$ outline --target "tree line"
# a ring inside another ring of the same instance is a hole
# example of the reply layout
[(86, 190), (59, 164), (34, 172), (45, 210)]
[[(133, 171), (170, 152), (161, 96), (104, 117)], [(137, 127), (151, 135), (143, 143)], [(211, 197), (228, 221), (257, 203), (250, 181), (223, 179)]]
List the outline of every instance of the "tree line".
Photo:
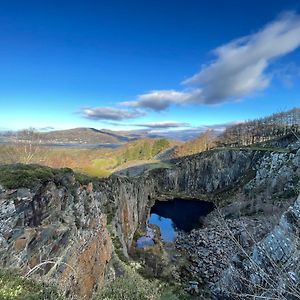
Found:
[(267, 141), (271, 140), (275, 138), (282, 137), (288, 134), (292, 134), (298, 137), (300, 132), (300, 108), (295, 108), (285, 112), (274, 113), (270, 116), (241, 123), (232, 126), (227, 128), (219, 138), (218, 141), (219, 146), (248, 146), (253, 144)]

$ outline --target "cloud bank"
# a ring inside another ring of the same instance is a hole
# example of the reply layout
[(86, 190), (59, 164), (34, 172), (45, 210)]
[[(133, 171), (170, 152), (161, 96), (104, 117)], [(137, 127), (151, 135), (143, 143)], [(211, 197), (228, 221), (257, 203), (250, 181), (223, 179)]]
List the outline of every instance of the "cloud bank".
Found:
[(119, 121), (136, 118), (144, 115), (144, 113), (138, 110), (133, 110), (119, 109), (111, 107), (96, 107), (94, 108), (85, 108), (81, 109), (79, 113), (84, 117), (91, 120), (110, 120)]
[(241, 98), (268, 87), (272, 79), (271, 74), (268, 74), (267, 70), (274, 60), (291, 52), (300, 46), (300, 16), (293, 12), (282, 14), (277, 20), (268, 24), (261, 30), (253, 34), (237, 39), (215, 49), (213, 53), (215, 56), (215, 60), (203, 66), (201, 70), (197, 73), (182, 83), (189, 88), (182, 91), (170, 90), (157, 90), (145, 94), (139, 95), (135, 101), (124, 102), (121, 104), (133, 107), (144, 108), (159, 111), (167, 109), (171, 104), (179, 104), (190, 103), (211, 105), (231, 101), (235, 101)]
[(190, 125), (190, 124), (185, 122), (169, 121), (162, 121), (160, 122), (151, 122), (138, 124), (134, 124), (134, 126), (141, 127), (145, 127), (149, 129), (166, 129), (184, 127), (189, 127)]
[(124, 106), (139, 108), (147, 108), (151, 109), (155, 111), (159, 111), (164, 110), (169, 107), (172, 103), (176, 103), (179, 104), (184, 103), (188, 101), (190, 97), (190, 93), (183, 92), (179, 92), (174, 90), (155, 90), (145, 94), (143, 94), (138, 96), (136, 101), (132, 101), (124, 102), (120, 103)]
[[(158, 112), (165, 110), (172, 105), (197, 104), (211, 105), (235, 101), (267, 88), (270, 84), (273, 78), (281, 78), (288, 85), (292, 80), (290, 73), (284, 70), (276, 72), (276, 70), (271, 72), (269, 68), (276, 59), (288, 54), (296, 49), (300, 46), (300, 15), (294, 12), (289, 12), (284, 14), (257, 32), (234, 40), (213, 50), (214, 60), (205, 65), (203, 65), (199, 72), (182, 82), (184, 88), (181, 90), (154, 90), (144, 94), (138, 95), (135, 100), (118, 103), (124, 108), (105, 107), (87, 108), (83, 108), (80, 112), (85, 118), (96, 120), (104, 120), (119, 121), (137, 118), (145, 115), (147, 110)], [(161, 124), (157, 123), (153, 128), (163, 128)]]

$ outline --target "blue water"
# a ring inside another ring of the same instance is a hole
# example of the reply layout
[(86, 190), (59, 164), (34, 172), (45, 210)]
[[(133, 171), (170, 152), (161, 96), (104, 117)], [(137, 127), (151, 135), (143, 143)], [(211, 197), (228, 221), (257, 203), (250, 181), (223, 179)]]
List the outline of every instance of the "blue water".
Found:
[(201, 227), (204, 217), (214, 209), (214, 205), (210, 202), (202, 201), (194, 199), (181, 199), (177, 198), (171, 201), (156, 201), (154, 205), (151, 209), (149, 222), (147, 223), (156, 225), (160, 228), (162, 240), (166, 242), (173, 242), (176, 238), (178, 231), (183, 231), (188, 232), (195, 228)]
[(154, 246), (154, 240), (149, 237), (145, 236), (143, 236), (139, 238), (136, 243), (137, 248), (141, 248), (140, 249), (148, 247)]
[(170, 242), (174, 241), (177, 235), (177, 232), (174, 224), (171, 218), (165, 218), (154, 213), (153, 213), (150, 215), (149, 224), (154, 224), (158, 226), (160, 228), (162, 240), (166, 242)]
[(147, 229), (145, 235), (139, 238), (136, 243), (137, 248), (139, 248), (141, 249), (149, 247), (154, 246), (154, 240), (155, 234), (152, 228), (151, 228), (147, 226)]

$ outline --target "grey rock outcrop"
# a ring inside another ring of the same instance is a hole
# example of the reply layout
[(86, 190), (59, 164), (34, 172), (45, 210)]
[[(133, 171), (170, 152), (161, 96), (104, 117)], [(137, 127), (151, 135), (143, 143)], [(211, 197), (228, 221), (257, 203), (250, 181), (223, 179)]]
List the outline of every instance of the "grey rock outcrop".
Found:
[(0, 194), (0, 267), (21, 268), (24, 274), (31, 273), (34, 277), (38, 274), (49, 281), (55, 282), (65, 291), (66, 295), (76, 294), (82, 297), (89, 297), (94, 287), (103, 285), (106, 267), (112, 254), (112, 241), (106, 228), (107, 218), (103, 211), (102, 204), (88, 187), (83, 187), (76, 184), (74, 178), (71, 182), (66, 177), (59, 182), (55, 183), (51, 181), (40, 187), (36, 192), (23, 188), (15, 190), (6, 190), (2, 188)]
[(215, 150), (172, 161), (175, 166), (173, 170), (166, 170), (164, 176), (160, 178), (164, 181), (160, 185), (163, 190), (175, 193), (181, 193), (190, 195), (200, 195), (217, 191), (232, 185), (241, 180), (242, 177), (252, 170), (253, 164), (261, 154), (251, 151), (222, 150), (224, 151)]
[(214, 287), (214, 294), (216, 299), (253, 299), (255, 294), (257, 298), (278, 299), (300, 299), (300, 245), (299, 241), (300, 233), (300, 195), (295, 203), (283, 214), (278, 225), (261, 241), (254, 246), (252, 253), (248, 255), (245, 251), (239, 257), (239, 263), (233, 262), (229, 268), (225, 271), (220, 280)]
[[(241, 188), (245, 193), (252, 189), (258, 196), (272, 181), (272, 187), (268, 195), (273, 195), (278, 192), (288, 192), (294, 189), (295, 179), (299, 174), (297, 155), (291, 156), (287, 154), (280, 155), (250, 151), (228, 150), (217, 150), (172, 161), (174, 168), (155, 170), (135, 178), (126, 178), (115, 176), (100, 180), (93, 184), (81, 185), (74, 178), (73, 174), (67, 174), (57, 182), (51, 180), (32, 190), (23, 188), (15, 190), (9, 190), (0, 186), (0, 267), (21, 267), (25, 273), (41, 263), (46, 267), (36, 273), (56, 282), (68, 293), (72, 292), (82, 297), (89, 297), (94, 289), (104, 284), (106, 271), (110, 266), (110, 259), (114, 255), (113, 236), (118, 237), (121, 250), (125, 256), (132, 243), (136, 230), (144, 225), (152, 202), (158, 197), (182, 195), (194, 197), (210, 194), (211, 201), (215, 201), (213, 193), (237, 187), (245, 179)], [(196, 260), (206, 255), (206, 249), (194, 242), (198, 250)], [(210, 280), (214, 273), (218, 275), (227, 266), (223, 264), (214, 272), (208, 272), (206, 278)], [(195, 231), (189, 238), (197, 240), (199, 233)], [(223, 253), (215, 255), (216, 265)], [(219, 246), (215, 248), (211, 244), (208, 251), (215, 251)], [(217, 267), (208, 263), (208, 268)], [(214, 240), (219, 238), (216, 232)], [(195, 264), (200, 272), (200, 265)], [(239, 223), (236, 219), (233, 224)], [(230, 247), (229, 252), (234, 251)]]

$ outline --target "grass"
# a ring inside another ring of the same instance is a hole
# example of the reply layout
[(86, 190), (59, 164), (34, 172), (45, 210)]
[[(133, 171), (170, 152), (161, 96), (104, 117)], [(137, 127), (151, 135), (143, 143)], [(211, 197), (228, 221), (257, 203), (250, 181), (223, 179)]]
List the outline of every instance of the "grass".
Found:
[[(97, 177), (106, 177), (112, 174), (115, 168), (132, 161), (141, 160), (151, 160), (159, 153), (165, 150), (174, 144), (164, 139), (144, 139), (127, 143), (120, 148), (110, 149), (109, 148), (89, 149), (60, 148), (50, 147), (39, 147), (29, 163), (43, 165), (55, 168), (63, 168), (68, 167), (78, 172)], [(23, 150), (19, 145), (0, 145), (0, 164), (17, 163), (23, 162), (22, 157), (26, 155)], [(9, 155), (14, 153), (17, 155)]]
[(94, 296), (91, 300), (186, 300), (191, 299), (191, 296), (187, 294), (182, 290), (181, 286), (172, 287), (167, 285), (156, 279), (149, 280), (145, 278), (136, 271), (139, 267), (139, 263), (132, 262), (129, 264), (120, 263), (124, 271), (123, 275), (117, 278), (98, 292)]
[(26, 188), (32, 188), (37, 186), (48, 181), (57, 179), (67, 173), (72, 172), (72, 170), (66, 168), (60, 169), (51, 169), (53, 168), (37, 165), (33, 165), (15, 164), (13, 165), (4, 165), (0, 166), (0, 184), (9, 189)]
[(23, 278), (20, 274), (18, 270), (0, 269), (0, 299), (3, 300), (57, 300), (63, 300), (62, 296), (61, 296), (56, 288), (52, 286), (48, 285), (35, 281)]
[(83, 170), (89, 175), (92, 176), (102, 177), (106, 177), (110, 175), (111, 173), (111, 169), (118, 165), (116, 158), (98, 158), (93, 160), (92, 160), (90, 165)]
[(152, 281), (145, 279), (140, 275), (137, 272), (134, 268), (121, 262), (118, 262), (121, 264), (124, 274), (116, 279), (112, 282), (103, 288), (96, 294), (94, 295), (93, 300), (160, 300), (160, 286), (158, 281)]

